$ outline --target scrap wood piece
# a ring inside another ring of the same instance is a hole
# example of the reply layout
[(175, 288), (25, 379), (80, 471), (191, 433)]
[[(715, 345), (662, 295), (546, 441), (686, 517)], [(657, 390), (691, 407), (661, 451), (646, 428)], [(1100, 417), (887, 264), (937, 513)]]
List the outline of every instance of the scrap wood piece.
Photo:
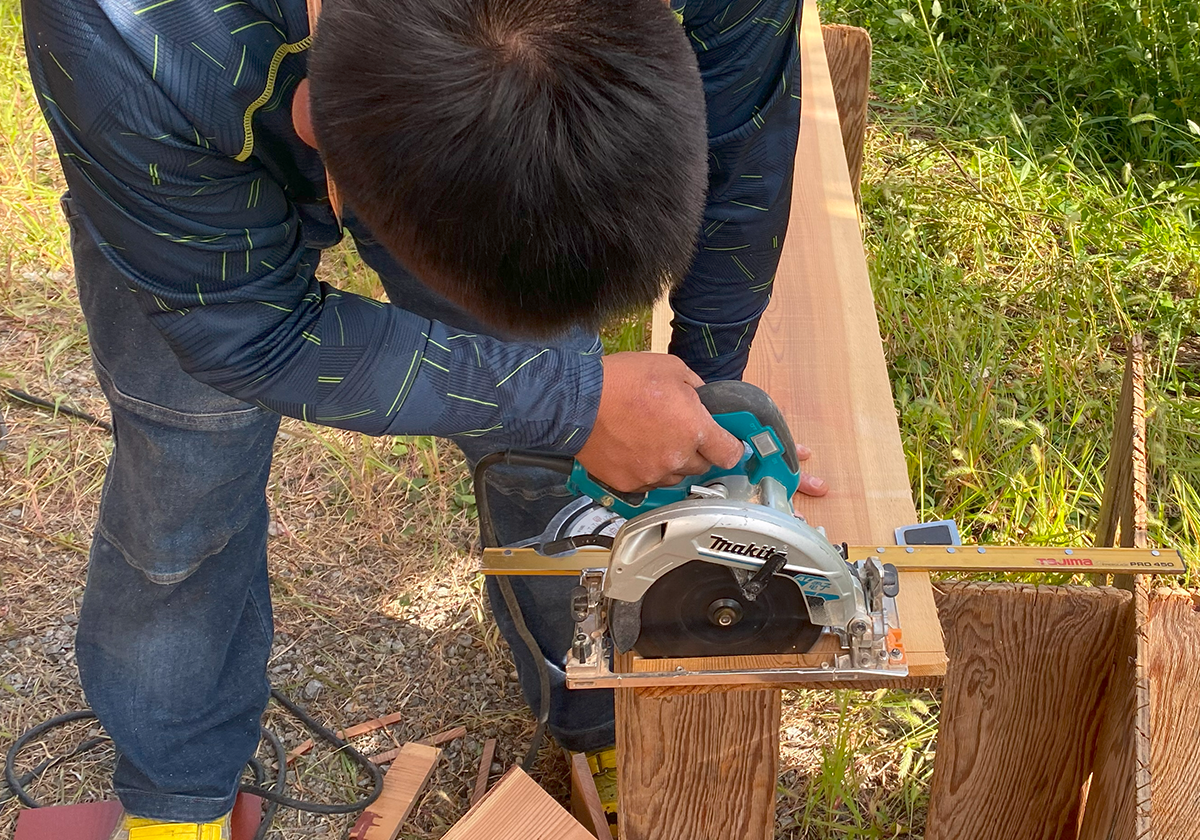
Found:
[(402, 747), (399, 755), (385, 775), (383, 789), (379, 798), (360, 815), (349, 835), (349, 840), (396, 840), (404, 821), (413, 809), (422, 790), (431, 776), (441, 750), (427, 745), (410, 743)]
[(491, 738), (486, 741), (484, 745), (477, 775), (476, 784), (469, 803), (473, 806), (478, 803), (486, 793), (490, 777), (491, 767), (494, 758), (497, 745), (497, 739)]
[[(337, 732), (338, 737), (345, 740), (383, 728), (399, 722), (403, 719), (405, 712), (396, 712), (385, 716), (360, 723)], [(312, 750), (315, 745), (314, 740), (310, 739), (305, 741), (288, 754), (288, 763)]]
[[(414, 743), (430, 746), (438, 746), (457, 739), (466, 735), (467, 731), (465, 727), (459, 726), (415, 741)], [(376, 765), (392, 762), (400, 753), (402, 748), (398, 747), (366, 757)]]
[(602, 840), (609, 840), (611, 833), (607, 816), (600, 798), (586, 754), (568, 752), (567, 756), (570, 767), (571, 789), (571, 812), (580, 823), (594, 835)]
[(1105, 761), (1095, 764), (1104, 716), (1121, 703), (1113, 682), (1119, 657), (1128, 655), (1133, 597), (1129, 592), (1110, 588), (965, 583), (940, 585), (939, 607), (951, 664), (945, 684), (927, 827), (926, 840), (1011, 840), (1064, 840), (1076, 837), (1082, 788), (1089, 775)]
[(1154, 840), (1193, 840), (1200, 822), (1200, 793), (1195, 782), (1200, 776), (1200, 718), (1195, 714), (1196, 698), (1200, 691), (1200, 594), (1159, 588), (1149, 601), (1149, 619), (1146, 629), (1146, 671), (1149, 687), (1150, 822)]
[(418, 740), (416, 743), (432, 746), (439, 746), (467, 735), (467, 728), (463, 726), (458, 726)]
[(593, 836), (548, 794), (518, 767), (514, 767), (444, 835), (443, 840), (596, 840)]

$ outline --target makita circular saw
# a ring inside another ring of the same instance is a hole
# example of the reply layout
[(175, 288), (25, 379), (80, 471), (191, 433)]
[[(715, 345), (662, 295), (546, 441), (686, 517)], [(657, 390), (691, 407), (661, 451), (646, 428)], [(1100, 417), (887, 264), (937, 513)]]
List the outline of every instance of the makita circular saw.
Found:
[[(580, 582), (567, 605), (576, 624), (575, 640), (567, 659), (568, 684), (581, 687), (619, 684), (627, 680), (662, 681), (710, 669), (677, 662), (658, 671), (651, 660), (805, 654), (793, 660), (789, 680), (887, 678), (907, 674), (894, 600), (898, 587), (896, 568), (872, 558), (849, 564), (844, 550), (794, 513), (792, 499), (801, 478), (793, 438), (779, 410), (764, 391), (748, 383), (726, 380), (701, 387), (698, 396), (720, 425), (745, 443), (745, 454), (733, 469), (716, 468), (674, 486), (636, 494), (619, 493), (594, 479), (578, 462), (532, 453), (499, 453), (480, 462), (476, 483), (485, 544), (490, 530), (484, 473), (496, 463), (525, 464), (569, 472), (568, 487), (583, 495), (558, 514), (543, 534), (512, 547), (536, 548), (545, 558), (546, 573), (568, 556)], [(753, 675), (760, 664), (729, 659), (715, 669), (723, 675)], [(636, 673), (624, 667), (629, 653), (640, 659)]]

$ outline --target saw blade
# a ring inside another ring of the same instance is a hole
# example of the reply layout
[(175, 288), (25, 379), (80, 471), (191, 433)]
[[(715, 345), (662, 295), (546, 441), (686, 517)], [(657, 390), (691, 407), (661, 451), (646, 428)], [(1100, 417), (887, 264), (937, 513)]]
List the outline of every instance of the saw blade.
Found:
[(764, 591), (753, 601), (745, 598), (731, 569), (722, 565), (693, 559), (654, 582), (644, 597), (641, 612), (641, 631), (634, 648), (640, 656), (655, 658), (802, 653), (812, 649), (823, 629), (810, 622), (802, 591), (790, 578), (775, 575)]

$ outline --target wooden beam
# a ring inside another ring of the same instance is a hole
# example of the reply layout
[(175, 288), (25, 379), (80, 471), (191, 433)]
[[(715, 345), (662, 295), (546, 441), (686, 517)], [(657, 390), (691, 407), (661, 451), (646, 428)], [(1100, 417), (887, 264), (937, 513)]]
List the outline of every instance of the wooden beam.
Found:
[(866, 29), (842, 25), (824, 25), (822, 32), (839, 119), (850, 182), (856, 204), (860, 203), (860, 187), (869, 96), (872, 42)]
[(972, 584), (944, 584), (938, 600), (951, 666), (944, 689), (926, 840), (1010, 840), (1070, 840), (1077, 835), (1082, 788), (1092, 772), (1103, 716), (1122, 704), (1104, 699), (1113, 687), (1116, 659), (1129, 656), (1132, 595), (1112, 588)]
[[(745, 378), (763, 388), (776, 400), (797, 439), (816, 451), (808, 468), (827, 479), (833, 489), (823, 500), (801, 500), (800, 509), (811, 524), (824, 526), (832, 540), (882, 544), (894, 543), (893, 528), (916, 520), (867, 269), (836, 103), (815, 1), (805, 0), (801, 23), (802, 112), (791, 215), (770, 306), (763, 316)], [(660, 697), (642, 690), (616, 691), (621, 840), (725, 840), (768, 840), (773, 834), (781, 691), (759, 690)], [(935, 680), (945, 673), (945, 654), (928, 574), (904, 573), (901, 582), (900, 614), (913, 681)], [(668, 315), (662, 306), (656, 310), (653, 349), (666, 349)]]
[(593, 836), (540, 787), (517, 767), (513, 767), (467, 814), (444, 835), (443, 840), (596, 840)]
[(396, 840), (404, 821), (410, 814), (434, 770), (440, 750), (426, 745), (411, 743), (404, 746), (385, 775), (383, 790), (379, 798), (360, 815), (349, 834), (349, 840)]

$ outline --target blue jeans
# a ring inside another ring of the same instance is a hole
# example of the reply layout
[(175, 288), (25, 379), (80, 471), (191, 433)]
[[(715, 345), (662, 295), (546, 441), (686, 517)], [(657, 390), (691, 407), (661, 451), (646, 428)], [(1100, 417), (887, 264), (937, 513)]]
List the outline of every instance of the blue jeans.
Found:
[[(273, 636), (266, 549), (268, 514), (265, 493), (279, 416), (209, 388), (183, 372), (170, 348), (143, 316), (134, 294), (74, 216), (68, 196), (63, 203), (71, 223), (75, 271), (98, 379), (111, 407), (115, 444), (105, 480), (76, 641), (77, 659), (85, 694), (119, 753), (113, 786), (127, 811), (152, 818), (197, 822), (214, 818), (231, 809), (241, 771), (259, 741), (259, 722), (270, 694), (265, 671)], [(544, 654), (552, 676), (551, 731), (563, 746), (580, 751), (613, 743), (612, 692), (565, 690), (561, 665), (572, 635), (567, 606), (568, 579), (516, 579), (515, 585), (522, 611)], [(539, 533), (547, 520), (569, 500), (560, 476), (507, 471), (494, 476), (497, 533), (506, 542)], [(365, 233), (355, 236), (363, 259), (378, 271), (390, 298), (423, 315), (477, 331), (482, 327), (414, 279)], [(539, 684), (534, 659), (516, 634), (505, 604), (489, 581), (488, 591), (499, 627), (513, 649), (523, 693), (533, 709), (540, 705)], [(472, 463), (489, 450), (477, 443), (464, 452)], [(579, 334), (564, 339), (590, 348), (596, 337)]]

